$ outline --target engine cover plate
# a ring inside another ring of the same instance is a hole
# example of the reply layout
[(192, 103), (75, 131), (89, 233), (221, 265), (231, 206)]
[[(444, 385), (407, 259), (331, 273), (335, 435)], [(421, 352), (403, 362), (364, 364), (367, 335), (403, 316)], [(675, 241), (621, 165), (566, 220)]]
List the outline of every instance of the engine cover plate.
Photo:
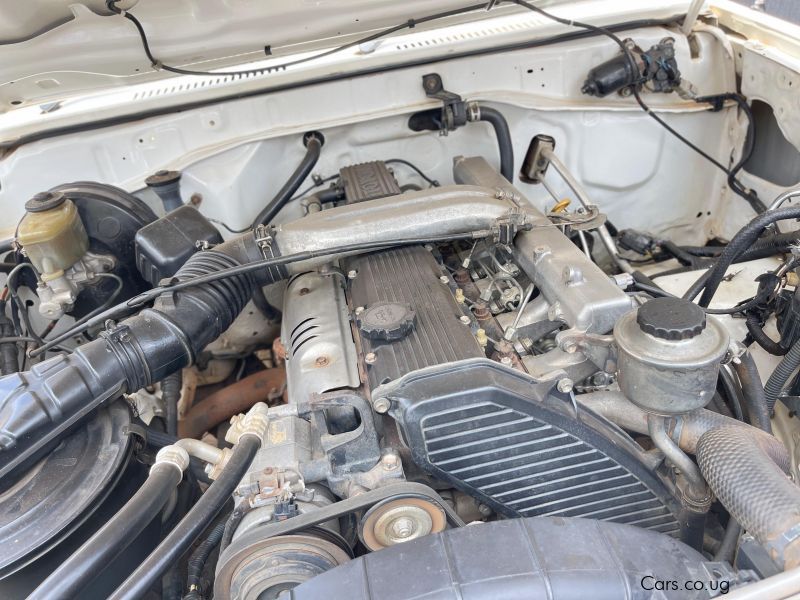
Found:
[(674, 535), (680, 531), (680, 507), (668, 484), (645, 461), (644, 451), (625, 434), (582, 407), (577, 414), (568, 396), (556, 392), (550, 383), (538, 383), (526, 375), (484, 358), (420, 370), (380, 389), (380, 394), (392, 400), (390, 413), (399, 423), (415, 463), (432, 475), (479, 499), (498, 513), (510, 517), (553, 516), (588, 518), (630, 524)]

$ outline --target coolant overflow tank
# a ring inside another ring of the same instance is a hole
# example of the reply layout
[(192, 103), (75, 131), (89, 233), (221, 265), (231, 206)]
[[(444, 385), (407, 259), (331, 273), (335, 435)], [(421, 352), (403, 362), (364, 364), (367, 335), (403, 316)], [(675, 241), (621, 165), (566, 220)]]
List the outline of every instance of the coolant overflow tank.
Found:
[(61, 276), (65, 270), (82, 258), (89, 248), (89, 240), (75, 204), (60, 192), (42, 192), (25, 203), (26, 212), (19, 225), (16, 237), (17, 241), (24, 249), (32, 264), (45, 281)]
[(703, 309), (690, 301), (677, 298), (659, 298), (650, 301), (619, 319), (614, 329), (614, 335), (618, 350), (618, 379), (621, 390), (630, 400), (646, 411), (662, 415), (676, 415), (704, 407), (714, 395), (720, 366), (729, 346), (729, 333), (718, 319), (706, 315)]

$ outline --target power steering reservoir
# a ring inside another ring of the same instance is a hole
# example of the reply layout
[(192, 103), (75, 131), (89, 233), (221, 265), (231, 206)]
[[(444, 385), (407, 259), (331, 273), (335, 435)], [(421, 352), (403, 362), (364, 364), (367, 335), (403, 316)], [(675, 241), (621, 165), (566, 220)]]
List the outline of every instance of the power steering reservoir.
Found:
[(729, 335), (723, 324), (692, 302), (678, 298), (657, 298), (649, 301), (639, 308), (624, 315), (615, 326), (614, 335), (618, 350), (619, 385), (623, 393), (633, 402), (647, 412), (666, 416), (680, 414), (704, 407), (714, 395), (720, 366), (729, 346)]

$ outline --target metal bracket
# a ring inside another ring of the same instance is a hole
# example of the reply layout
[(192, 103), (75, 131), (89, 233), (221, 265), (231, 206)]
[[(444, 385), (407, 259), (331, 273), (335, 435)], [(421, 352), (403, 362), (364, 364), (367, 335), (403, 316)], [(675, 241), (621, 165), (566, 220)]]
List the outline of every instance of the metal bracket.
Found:
[(441, 114), (440, 131), (441, 135), (445, 135), (468, 122), (467, 107), (465, 101), (458, 94), (445, 90), (443, 84), (441, 77), (438, 73), (431, 73), (423, 76), (423, 88), (426, 94), (430, 98), (435, 98), (441, 100), (443, 104)]

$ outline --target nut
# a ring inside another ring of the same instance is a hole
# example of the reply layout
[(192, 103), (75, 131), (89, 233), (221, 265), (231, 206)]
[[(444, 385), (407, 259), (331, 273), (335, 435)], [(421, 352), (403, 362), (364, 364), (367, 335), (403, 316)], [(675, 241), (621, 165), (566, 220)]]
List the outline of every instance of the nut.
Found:
[(372, 364), (376, 362), (377, 357), (375, 353), (374, 352), (370, 352), (365, 355), (364, 359), (367, 364)]
[(510, 357), (506, 356), (505, 356), (500, 359), (500, 363), (506, 366), (510, 366), (512, 365), (512, 361)]
[(441, 283), (446, 284), (450, 283), (449, 282), (448, 276), (442, 275), (439, 279)]
[(393, 535), (400, 539), (409, 537), (414, 531), (414, 522), (409, 517), (399, 517), (391, 525)]
[(355, 279), (357, 276), (357, 271), (355, 270), (349, 270), (347, 274), (348, 279)]
[(365, 310), (365, 307), (363, 306), (359, 306), (355, 308), (355, 314), (358, 315), (362, 314)]
[(471, 321), (469, 317), (465, 315), (462, 315), (459, 320), (460, 320), (462, 324), (468, 325), (472, 322)]

